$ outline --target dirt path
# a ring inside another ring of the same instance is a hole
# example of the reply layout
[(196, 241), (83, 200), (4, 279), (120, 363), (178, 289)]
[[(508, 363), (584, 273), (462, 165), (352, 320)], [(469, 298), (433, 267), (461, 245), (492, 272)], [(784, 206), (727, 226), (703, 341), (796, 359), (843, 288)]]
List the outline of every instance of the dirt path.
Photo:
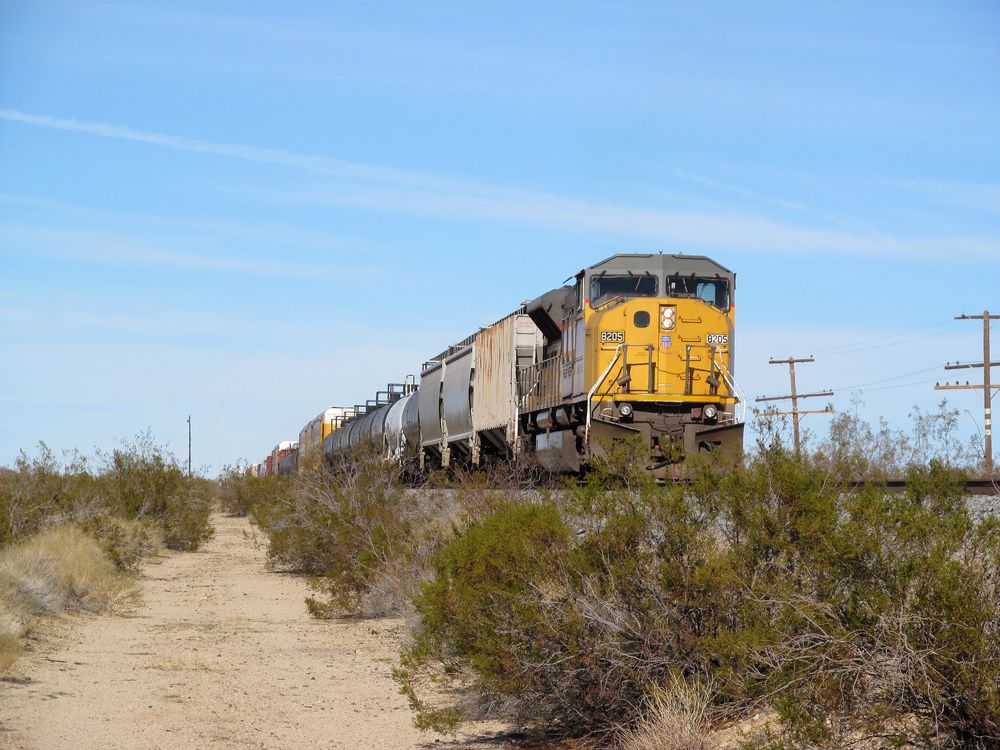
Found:
[(486, 740), (454, 742), (413, 729), (410, 713), (390, 677), (402, 625), (397, 621), (330, 622), (311, 619), (302, 604), (307, 588), (299, 578), (264, 572), (263, 555), (245, 536), (247, 520), (217, 516), (215, 538), (199, 553), (172, 553), (147, 567), (143, 580), (144, 603), (129, 617), (74, 618), (60, 637), (27, 656), (15, 668), (27, 681), (0, 685), (0, 747), (45, 750), (64, 748), (355, 748), (498, 747)]

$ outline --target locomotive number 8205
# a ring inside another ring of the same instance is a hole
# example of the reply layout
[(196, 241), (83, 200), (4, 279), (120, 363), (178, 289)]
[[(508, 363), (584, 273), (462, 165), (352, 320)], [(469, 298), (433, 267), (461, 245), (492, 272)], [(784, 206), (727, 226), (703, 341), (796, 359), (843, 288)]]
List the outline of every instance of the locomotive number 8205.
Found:
[(601, 343), (624, 343), (624, 331), (601, 331)]

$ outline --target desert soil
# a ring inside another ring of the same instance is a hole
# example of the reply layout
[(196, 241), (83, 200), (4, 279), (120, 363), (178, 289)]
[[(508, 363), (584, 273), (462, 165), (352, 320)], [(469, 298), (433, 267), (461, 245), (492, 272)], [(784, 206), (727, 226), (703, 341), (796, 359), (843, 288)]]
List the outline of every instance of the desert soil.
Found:
[(498, 748), (495, 726), (478, 726), (479, 735), (455, 739), (419, 732), (412, 725), (412, 716), (390, 675), (403, 634), (400, 620), (319, 621), (307, 616), (303, 599), (309, 592), (300, 578), (265, 571), (263, 552), (250, 540), (247, 520), (216, 516), (216, 537), (198, 553), (169, 553), (147, 566), (142, 577), (143, 603), (126, 617), (73, 617), (41, 637), (0, 686), (0, 747), (54, 750), (61, 748), (301, 748)]

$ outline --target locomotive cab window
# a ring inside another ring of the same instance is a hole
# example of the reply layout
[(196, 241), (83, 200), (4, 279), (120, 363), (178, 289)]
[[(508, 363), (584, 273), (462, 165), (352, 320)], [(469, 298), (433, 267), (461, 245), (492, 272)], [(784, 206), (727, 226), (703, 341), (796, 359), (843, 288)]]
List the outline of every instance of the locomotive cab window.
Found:
[(723, 310), (729, 310), (729, 285), (726, 279), (715, 277), (704, 277), (675, 275), (666, 277), (666, 296), (671, 297), (700, 299), (711, 305)]
[(613, 275), (602, 274), (591, 278), (590, 297), (593, 303), (606, 300), (614, 297), (657, 296), (657, 279), (653, 274)]

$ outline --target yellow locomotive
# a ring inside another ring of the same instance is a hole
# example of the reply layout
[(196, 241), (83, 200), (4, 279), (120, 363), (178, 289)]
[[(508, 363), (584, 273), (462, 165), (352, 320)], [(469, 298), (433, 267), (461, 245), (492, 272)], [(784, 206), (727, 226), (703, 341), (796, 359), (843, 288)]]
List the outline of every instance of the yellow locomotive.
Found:
[(654, 458), (664, 466), (694, 452), (742, 446), (742, 403), (734, 376), (735, 274), (707, 257), (657, 254), (617, 254), (577, 273), (574, 284), (551, 291), (528, 304), (526, 311), (546, 339), (543, 360), (518, 371), (520, 441), (551, 471), (575, 471), (608, 440), (637, 435), (647, 440)]

